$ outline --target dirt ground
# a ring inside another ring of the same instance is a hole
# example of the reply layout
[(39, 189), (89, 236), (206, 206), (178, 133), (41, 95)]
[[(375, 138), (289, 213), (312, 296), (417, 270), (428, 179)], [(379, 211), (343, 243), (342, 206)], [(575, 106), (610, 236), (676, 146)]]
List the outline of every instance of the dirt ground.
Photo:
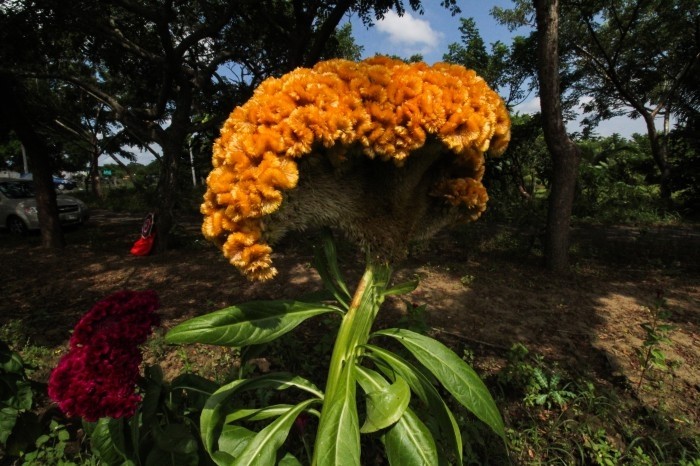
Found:
[[(667, 227), (649, 228), (580, 226), (574, 230), (573, 266), (570, 273), (555, 276), (542, 269), (538, 240), (524, 233), (482, 222), (446, 232), (395, 269), (396, 282), (419, 276), (422, 283), (408, 298), (415, 304), (428, 303), (428, 322), (436, 337), (448, 343), (468, 345), (475, 349), (476, 365), (484, 371), (503, 363), (504, 354), (515, 343), (520, 343), (576, 374), (584, 374), (623, 389), (636, 386), (640, 373), (637, 352), (646, 336), (640, 324), (651, 321), (650, 310), (658, 294), (662, 294), (674, 328), (669, 334), (671, 342), (662, 346), (663, 353), (678, 365), (659, 390), (642, 391), (642, 402), (666, 408), (677, 422), (697, 426), (700, 421), (700, 229), (696, 227)], [(99, 299), (120, 289), (155, 289), (161, 297), (163, 325), (166, 329), (185, 319), (246, 300), (270, 298), (295, 298), (320, 287), (320, 280), (311, 266), (313, 235), (288, 236), (275, 250), (274, 261), (281, 274), (269, 283), (249, 283), (213, 248), (200, 237), (196, 218), (178, 226), (176, 247), (164, 254), (137, 258), (128, 252), (140, 229), (141, 217), (98, 210), (87, 225), (67, 232), (68, 248), (51, 254), (40, 248), (38, 235), (19, 239), (0, 232), (0, 326), (20, 319), (23, 336), (31, 344), (55, 348), (59, 356), (77, 319)], [(353, 265), (347, 270), (349, 284), (360, 274), (361, 256), (341, 247), (342, 262)], [(389, 302), (383, 322), (388, 323), (405, 310), (400, 301)]]

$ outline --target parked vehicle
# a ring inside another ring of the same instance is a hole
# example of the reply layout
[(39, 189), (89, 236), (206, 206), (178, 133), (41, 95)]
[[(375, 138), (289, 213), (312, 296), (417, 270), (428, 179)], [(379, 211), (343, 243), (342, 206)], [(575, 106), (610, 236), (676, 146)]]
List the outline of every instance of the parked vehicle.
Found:
[[(69, 190), (75, 189), (77, 186), (77, 182), (63, 178), (53, 175), (52, 177), (54, 186), (56, 190), (60, 191)], [(21, 176), (21, 179), (26, 180), (33, 180), (33, 175), (30, 173), (26, 173)]]
[(74, 181), (54, 176), (53, 175), (53, 180), (54, 186), (57, 190), (61, 191), (66, 190), (72, 190), (77, 187), (77, 183)]
[[(7, 178), (0, 178), (0, 227), (8, 228), (12, 233), (23, 234), (30, 230), (40, 229), (33, 182), (25, 179)], [(83, 201), (69, 195), (57, 194), (57, 202), (60, 221), (62, 225), (82, 224), (88, 220), (90, 213), (88, 207)]]

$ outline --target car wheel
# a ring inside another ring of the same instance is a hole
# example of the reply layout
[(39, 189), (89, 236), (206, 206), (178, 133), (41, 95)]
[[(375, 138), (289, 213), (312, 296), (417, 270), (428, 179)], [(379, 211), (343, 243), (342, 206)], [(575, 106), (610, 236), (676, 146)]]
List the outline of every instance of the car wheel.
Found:
[(62, 184), (58, 184), (57, 187), (58, 190), (61, 191), (65, 190), (65, 186)]
[(7, 218), (7, 226), (10, 232), (17, 235), (22, 235), (26, 234), (28, 230), (27, 226), (21, 218), (14, 216)]

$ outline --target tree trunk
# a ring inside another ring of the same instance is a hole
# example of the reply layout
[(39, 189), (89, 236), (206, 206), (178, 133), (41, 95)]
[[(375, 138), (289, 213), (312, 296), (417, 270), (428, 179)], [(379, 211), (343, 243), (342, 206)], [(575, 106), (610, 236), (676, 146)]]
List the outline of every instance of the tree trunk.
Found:
[(93, 152), (92, 150), (90, 165), (88, 177), (90, 185), (91, 192), (95, 198), (101, 198), (102, 196), (101, 182), (99, 170), (99, 161), (100, 151), (97, 145), (97, 141), (93, 141)]
[[(175, 216), (174, 211), (178, 189), (178, 174), (183, 147), (183, 144), (177, 144), (177, 140), (166, 142), (162, 147), (163, 152), (162, 157), (162, 163), (157, 193), (158, 196), (156, 210), (156, 236), (154, 249), (156, 253), (162, 253), (168, 248), (168, 240), (174, 224), (174, 220)], [(184, 138), (180, 141), (184, 144)]]
[(660, 196), (662, 200), (668, 207), (671, 203), (670, 170), (670, 165), (668, 164), (667, 145), (666, 140), (668, 135), (666, 134), (660, 136), (655, 126), (654, 115), (648, 112), (641, 113), (645, 121), (653, 159), (660, 173)]
[(169, 236), (175, 223), (175, 207), (178, 194), (180, 194), (178, 178), (181, 160), (184, 158), (187, 138), (189, 134), (190, 120), (190, 113), (192, 102), (192, 89), (189, 82), (183, 81), (180, 85), (175, 107), (170, 126), (163, 132), (164, 136), (160, 142), (163, 153), (161, 159), (161, 167), (158, 188), (158, 196), (156, 214), (156, 227), (155, 252), (163, 252), (167, 249)]
[(35, 187), (38, 216), (42, 239), (42, 247), (56, 249), (65, 247), (65, 241), (60, 223), (55, 191), (52, 178), (51, 161), (46, 143), (41, 135), (37, 134), (33, 127), (32, 120), (25, 110), (25, 106), (20, 97), (23, 93), (22, 85), (11, 76), (0, 74), (0, 99), (3, 103), (0, 107), (0, 119), (2, 125), (12, 128), (26, 151), (29, 161), (29, 166), (32, 172)]
[(559, 27), (558, 0), (535, 0), (538, 43), (537, 47), (538, 57), (538, 78), (544, 137), (553, 161), (553, 179), (550, 193), (546, 233), (545, 256), (546, 264), (549, 269), (557, 272), (567, 270), (569, 263), (570, 222), (580, 158), (579, 149), (567, 135), (561, 105), (561, 94), (559, 77), (558, 28)]

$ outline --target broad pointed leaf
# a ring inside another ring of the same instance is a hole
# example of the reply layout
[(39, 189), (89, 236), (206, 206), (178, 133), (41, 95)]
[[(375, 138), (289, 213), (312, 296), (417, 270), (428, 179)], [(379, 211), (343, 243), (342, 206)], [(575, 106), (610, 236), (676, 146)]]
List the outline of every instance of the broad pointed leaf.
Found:
[(392, 466), (414, 466), (437, 465), (439, 461), (438, 454), (434, 439), (429, 430), (413, 411), (409, 407), (399, 422), (392, 426), (382, 437), (389, 462)]
[(273, 417), (277, 417), (293, 408), (293, 405), (283, 404), (259, 408), (236, 409), (227, 416), (225, 420), (226, 424), (229, 424), (240, 420), (251, 421), (256, 421), (265, 420)]
[(281, 390), (293, 387), (309, 392), (316, 396), (316, 400), (320, 399), (323, 395), (312, 383), (301, 377), (286, 373), (277, 373), (266, 375), (253, 379), (236, 380), (220, 388), (208, 399), (200, 416), (200, 427), (202, 440), (205, 448), (218, 464), (228, 464), (219, 462), (215, 455), (218, 445), (218, 440), (224, 427), (226, 416), (226, 405), (231, 398), (245, 391), (260, 389), (272, 389)]
[(499, 435), (505, 439), (505, 434), (503, 421), (496, 405), (487, 388), (476, 372), (452, 351), (440, 342), (429, 337), (404, 329), (386, 329), (373, 334), (393, 337), (406, 347), (420, 363), (428, 369), (452, 395), (459, 402), (469, 410), (478, 418), (487, 424)]
[(415, 279), (392, 287), (384, 291), (383, 294), (384, 296), (395, 295), (400, 295), (409, 293), (417, 288), (419, 284), (419, 280)]
[(293, 409), (289, 410), (259, 432), (249, 441), (234, 462), (233, 466), (269, 465), (274, 464), (277, 452), (286, 439), (290, 429), (298, 415), (312, 404), (320, 401), (317, 399), (310, 399), (296, 405)]
[(340, 381), (333, 399), (325, 398), (321, 420), (317, 434), (316, 449), (314, 453), (316, 460), (315, 466), (360, 465), (360, 446), (359, 423), (355, 397), (356, 391), (354, 373), (352, 365), (348, 363), (340, 373)]
[[(363, 389), (366, 393), (366, 408), (367, 416), (365, 422), (359, 431), (362, 433), (371, 433), (389, 427), (398, 421), (402, 416), (408, 407), (410, 400), (410, 389), (406, 381), (399, 377), (392, 384), (388, 383), (381, 387), (378, 387), (371, 382), (371, 375), (368, 374), (369, 370), (357, 365), (356, 368), (357, 379)], [(377, 373), (377, 377), (381, 377)]]
[(123, 421), (109, 418), (101, 418), (95, 423), (85, 423), (86, 430), (89, 434), (90, 440), (91, 450), (103, 463), (108, 464), (133, 465), (134, 463), (128, 458), (126, 450), (123, 428)]
[[(430, 465), (437, 465), (439, 461), (437, 449), (433, 438), (429, 430), (410, 408), (406, 408), (399, 420), (388, 429), (382, 437), (390, 464), (395, 466)], [(391, 385), (379, 373), (362, 367), (361, 374), (358, 378), (364, 390), (381, 391), (388, 389)]]
[(227, 455), (227, 464), (232, 463), (235, 457), (239, 456), (250, 440), (255, 436), (255, 432), (241, 426), (226, 424), (223, 428), (218, 441), (219, 450), (217, 453), (220, 457), (223, 452)]
[(205, 315), (193, 318), (178, 325), (167, 333), (165, 338), (168, 343), (200, 343), (224, 346), (244, 346), (269, 342), (292, 330), (308, 318), (331, 312), (341, 312), (336, 308), (315, 303), (306, 303), (294, 301), (260, 301), (246, 303), (219, 310)]
[[(458, 460), (458, 464), (462, 464), (463, 449), (461, 431), (451, 411), (431, 381), (417, 368), (399, 356), (385, 349), (372, 345), (364, 345), (367, 350), (366, 355), (376, 362), (380, 370), (386, 374), (390, 374), (394, 377), (400, 376), (407, 382), (411, 389), (426, 406), (426, 411), (430, 414), (435, 422), (427, 422), (436, 437), (444, 440), (451, 451)], [(446, 453), (440, 449), (439, 453)]]

